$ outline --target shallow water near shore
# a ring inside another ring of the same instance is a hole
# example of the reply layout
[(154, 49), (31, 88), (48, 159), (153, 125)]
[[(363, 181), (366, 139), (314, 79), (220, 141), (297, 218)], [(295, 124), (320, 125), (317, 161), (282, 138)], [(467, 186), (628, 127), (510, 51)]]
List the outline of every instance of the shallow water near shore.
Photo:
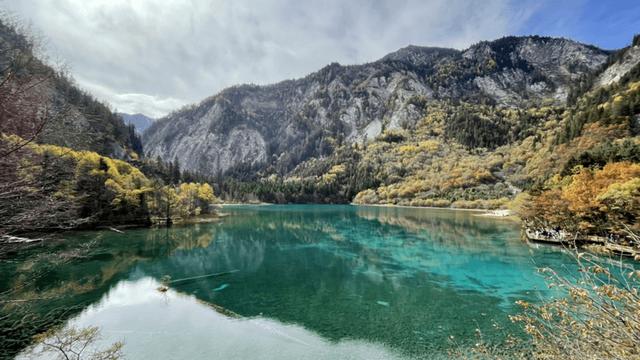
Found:
[[(521, 241), (518, 224), (498, 219), (478, 217), (469, 212), (426, 209), (314, 205), (225, 206), (227, 216), (214, 223), (179, 226), (168, 229), (134, 229), (121, 234), (107, 231), (67, 234), (65, 242), (30, 249), (0, 264), (0, 290), (17, 299), (28, 299), (30, 311), (43, 319), (54, 315), (68, 326), (100, 326), (104, 344), (125, 340), (124, 352), (128, 359), (252, 359), (316, 359), (320, 358), (385, 359), (445, 357), (450, 348), (475, 344), (476, 328), (481, 330), (486, 341), (499, 341), (507, 333), (520, 334), (507, 316), (518, 311), (515, 300), (540, 301), (553, 295), (535, 268), (549, 266), (571, 272), (575, 270), (571, 257), (554, 247), (533, 247)], [(13, 334), (14, 339), (0, 337), (4, 354), (18, 353), (37, 329), (4, 322), (2, 335)], [(156, 290), (165, 275), (173, 280), (165, 294)], [(3, 314), (21, 305), (13, 304), (2, 307)]]

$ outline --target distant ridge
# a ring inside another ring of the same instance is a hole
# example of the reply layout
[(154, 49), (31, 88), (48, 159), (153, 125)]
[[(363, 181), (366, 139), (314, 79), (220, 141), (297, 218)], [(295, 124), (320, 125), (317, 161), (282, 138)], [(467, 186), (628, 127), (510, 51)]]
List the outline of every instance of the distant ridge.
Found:
[(152, 118), (140, 113), (133, 114), (123, 113), (118, 113), (123, 119), (125, 123), (130, 125), (134, 125), (135, 129), (138, 134), (141, 134), (156, 120)]

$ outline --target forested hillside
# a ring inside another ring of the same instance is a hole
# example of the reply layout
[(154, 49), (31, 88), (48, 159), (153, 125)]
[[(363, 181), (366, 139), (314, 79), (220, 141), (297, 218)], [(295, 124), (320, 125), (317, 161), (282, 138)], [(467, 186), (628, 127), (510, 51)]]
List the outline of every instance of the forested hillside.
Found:
[(154, 222), (168, 223), (193, 216), (212, 212), (211, 204), (215, 199), (211, 185), (193, 182), (200, 178), (187, 172), (182, 172), (177, 164), (141, 158), (142, 152), (141, 142), (132, 125), (125, 125), (122, 118), (105, 105), (77, 87), (62, 71), (54, 69), (36, 56), (34, 39), (25, 34), (24, 29), (4, 19), (0, 25), (0, 244), (15, 235), (50, 233), (54, 231), (117, 225), (148, 225)]

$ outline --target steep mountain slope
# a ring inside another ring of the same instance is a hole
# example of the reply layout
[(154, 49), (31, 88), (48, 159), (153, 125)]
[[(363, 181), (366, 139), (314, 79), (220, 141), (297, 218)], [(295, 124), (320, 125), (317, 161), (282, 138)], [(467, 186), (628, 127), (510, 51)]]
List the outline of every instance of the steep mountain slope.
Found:
[(156, 120), (145, 115), (140, 113), (132, 114), (122, 113), (118, 113), (119, 117), (120, 115), (125, 123), (126, 124), (134, 126), (137, 133), (141, 134)]
[(0, 96), (3, 96), (3, 102), (12, 105), (3, 107), (0, 113), (1, 121), (0, 132), (13, 133), (28, 138), (37, 133), (38, 142), (59, 145), (81, 150), (90, 150), (105, 155), (121, 158), (129, 158), (133, 152), (141, 152), (141, 144), (132, 127), (128, 127), (119, 116), (112, 112), (110, 108), (79, 88), (61, 71), (57, 71), (36, 56), (33, 40), (24, 34), (17, 25), (0, 21)]
[[(424, 115), (412, 129), (387, 129), (379, 136), (365, 143), (343, 144), (329, 155), (306, 160), (286, 175), (262, 176), (259, 180), (239, 182), (228, 178), (221, 182), (221, 194), (228, 199), (253, 200), (282, 203), (295, 202), (346, 202), (424, 206), (479, 208), (493, 208), (511, 206), (515, 197), (517, 204), (527, 204), (526, 197), (547, 188), (550, 180), (553, 186), (567, 185), (575, 171), (587, 175), (614, 162), (640, 162), (640, 65), (636, 65), (609, 86), (595, 88), (575, 97), (570, 105), (524, 106), (517, 108), (501, 105), (472, 103), (467, 101), (429, 100), (424, 107)], [(609, 195), (625, 202), (639, 204), (640, 194), (631, 183), (623, 186), (612, 176), (613, 189)], [(573, 200), (562, 200), (567, 204), (590, 204), (597, 209), (601, 201), (580, 190)], [(635, 167), (625, 164), (613, 164), (604, 173), (617, 169), (621, 172)], [(607, 188), (595, 189), (601, 184), (593, 181), (594, 194), (607, 194)], [(619, 66), (618, 53), (606, 62), (611, 66)], [(595, 223), (608, 216), (601, 213), (587, 221)], [(635, 54), (635, 46), (622, 51)], [(564, 218), (579, 219), (579, 213)], [(551, 214), (558, 207), (549, 206)], [(599, 72), (589, 76), (595, 80)], [(577, 94), (579, 89), (572, 89), (571, 93)], [(628, 178), (629, 172), (618, 179)]]
[(285, 174), (307, 159), (331, 155), (342, 143), (353, 143), (375, 138), (386, 129), (413, 129), (428, 109), (428, 104), (434, 101), (457, 101), (513, 107), (524, 107), (534, 104), (563, 104), (573, 82), (599, 68), (607, 59), (608, 53), (594, 47), (563, 39), (536, 37), (507, 37), (495, 41), (479, 43), (463, 51), (449, 49), (409, 46), (372, 63), (354, 66), (330, 65), (304, 78), (266, 86), (244, 85), (230, 88), (197, 104), (179, 110), (153, 124), (143, 136), (147, 156), (161, 158), (166, 161), (178, 161), (184, 169), (210, 175), (228, 174), (240, 179), (254, 175)]

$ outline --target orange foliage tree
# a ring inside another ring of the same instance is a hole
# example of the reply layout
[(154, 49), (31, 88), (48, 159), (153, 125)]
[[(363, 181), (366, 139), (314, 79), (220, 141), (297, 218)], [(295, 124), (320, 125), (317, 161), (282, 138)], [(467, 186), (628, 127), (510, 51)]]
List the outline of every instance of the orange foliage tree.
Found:
[(526, 207), (522, 214), (526, 219), (536, 221), (541, 225), (561, 228), (582, 233), (615, 233), (624, 234), (627, 230), (639, 230), (640, 206), (640, 164), (628, 162), (614, 162), (606, 165), (601, 169), (592, 169), (580, 167), (576, 167), (573, 174), (563, 178), (557, 176), (548, 181), (546, 190), (534, 197), (530, 205)]

